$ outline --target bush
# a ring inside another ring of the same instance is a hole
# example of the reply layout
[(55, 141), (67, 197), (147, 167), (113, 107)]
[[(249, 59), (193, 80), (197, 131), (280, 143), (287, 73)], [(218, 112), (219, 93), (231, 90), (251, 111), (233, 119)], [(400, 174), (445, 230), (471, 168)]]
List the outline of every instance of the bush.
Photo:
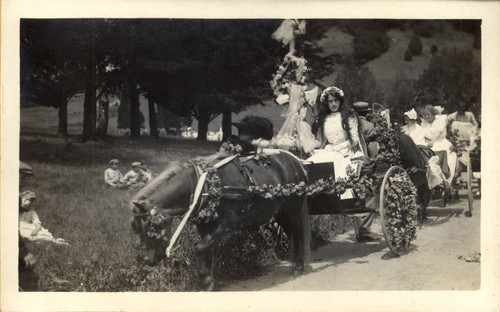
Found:
[(404, 60), (407, 61), (411, 61), (412, 59), (412, 53), (408, 50), (406, 50), (404, 56)]
[(422, 44), (420, 39), (418, 36), (414, 35), (409, 43), (408, 50), (414, 55), (420, 55), (422, 52)]
[(419, 21), (415, 26), (414, 31), (416, 35), (426, 38), (429, 38), (433, 36), (433, 34), (437, 33), (439, 29), (438, 25), (434, 24), (436, 23), (432, 21)]
[(437, 53), (438, 49), (436, 45), (434, 44), (432, 44), (431, 49), (431, 54), (434, 55)]
[[(430, 103), (438, 102), (441, 103), (448, 101), (449, 105), (446, 107), (448, 112), (453, 112), (456, 108), (456, 102), (454, 99), (457, 95), (457, 90), (470, 97), (474, 96), (479, 99), (481, 95), (481, 63), (475, 59), (472, 50), (462, 50), (454, 49), (450, 51), (442, 49), (440, 53), (431, 59), (430, 63), (419, 78), (418, 89)], [(479, 107), (473, 112), (477, 117), (480, 107)]]
[(387, 51), (390, 45), (390, 40), (387, 36), (385, 32), (381, 30), (371, 29), (361, 29), (356, 35), (354, 39), (354, 58), (362, 62), (363, 63), (376, 58)]

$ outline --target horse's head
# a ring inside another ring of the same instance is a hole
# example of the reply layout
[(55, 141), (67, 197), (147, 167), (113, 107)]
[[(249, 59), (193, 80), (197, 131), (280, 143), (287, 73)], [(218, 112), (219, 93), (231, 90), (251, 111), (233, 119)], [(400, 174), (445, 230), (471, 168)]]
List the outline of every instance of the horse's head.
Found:
[(153, 180), (135, 196), (131, 203), (131, 210), (133, 214), (133, 218), (131, 222), (132, 229), (134, 233), (139, 235), (140, 243), (136, 248), (139, 252), (139, 260), (145, 262), (150, 265), (155, 265), (162, 259), (165, 253), (165, 249), (169, 242), (171, 233), (172, 218), (183, 215), (188, 208), (190, 197), (197, 181), (195, 170), (192, 166), (186, 166), (179, 164), (174, 164), (168, 168), (159, 176)]
[(134, 201), (133, 216), (131, 223), (132, 229), (134, 233), (139, 235), (140, 244), (134, 247), (139, 251), (138, 260), (154, 266), (163, 256), (162, 250), (164, 251), (169, 241), (172, 223), (170, 218), (165, 218), (161, 213), (159, 209), (146, 200), (142, 200), (138, 201)]

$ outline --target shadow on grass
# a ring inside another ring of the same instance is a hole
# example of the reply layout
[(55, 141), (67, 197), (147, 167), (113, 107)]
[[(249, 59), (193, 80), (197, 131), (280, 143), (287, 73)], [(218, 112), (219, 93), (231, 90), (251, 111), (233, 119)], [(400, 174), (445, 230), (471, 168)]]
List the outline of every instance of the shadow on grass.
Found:
[(155, 139), (148, 137), (135, 138), (125, 137), (108, 137), (103, 140), (81, 142), (81, 136), (70, 136), (63, 138), (53, 135), (37, 133), (23, 133), (20, 138), (20, 159), (28, 164), (35, 163), (43, 163), (76, 167), (102, 166), (107, 167), (109, 159), (119, 158), (121, 163), (127, 165), (134, 161), (146, 161), (149, 167), (157, 166), (158, 171), (163, 168), (168, 161), (178, 161), (196, 157), (210, 155), (216, 152), (221, 142), (198, 141), (176, 137)]

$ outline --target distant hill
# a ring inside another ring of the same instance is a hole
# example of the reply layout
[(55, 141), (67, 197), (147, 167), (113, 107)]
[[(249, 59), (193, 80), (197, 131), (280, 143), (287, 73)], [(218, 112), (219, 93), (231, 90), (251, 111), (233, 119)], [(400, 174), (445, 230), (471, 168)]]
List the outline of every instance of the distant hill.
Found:
[[(392, 29), (386, 32), (390, 40), (390, 46), (387, 52), (365, 64), (373, 73), (377, 81), (381, 85), (403, 73), (408, 78), (417, 79), (428, 65), (432, 57), (430, 50), (434, 43), (438, 48), (438, 53), (444, 49), (472, 49), (473, 35), (465, 32), (456, 31), (449, 22), (444, 28), (443, 32), (434, 34), (431, 38), (420, 38), (423, 46), (422, 55), (416, 56), (410, 62), (404, 61), (404, 54), (414, 33), (413, 29), (402, 30), (398, 29)], [(58, 123), (57, 110), (53, 108), (35, 106), (21, 109), (21, 118), (20, 122), (21, 132), (29, 132), (56, 133)], [(325, 34), (324, 38), (315, 43), (324, 49), (324, 56), (335, 54), (345, 56), (353, 54), (353, 36), (344, 32), (336, 27), (332, 27)], [(233, 114), (233, 122), (237, 122), (247, 115), (257, 115), (266, 117), (273, 121), (275, 132), (279, 130), (284, 120), (281, 114), (283, 109), (270, 99), (264, 105), (256, 105), (239, 114)], [(83, 95), (72, 99), (68, 106), (68, 131), (70, 135), (77, 135), (82, 133), (83, 103)], [(111, 99), (110, 104), (110, 117), (108, 131), (108, 135), (120, 135), (123, 131), (117, 130), (117, 106), (113, 105), (117, 99)], [(146, 98), (140, 97), (140, 108), (145, 118), (147, 128), (149, 115)], [(217, 131), (221, 125), (222, 117), (220, 116), (210, 123), (209, 130)], [(333, 73), (323, 79), (322, 84), (327, 85), (332, 84), (337, 74)], [(473, 50), (474, 57), (480, 61), (481, 50)], [(197, 121), (193, 120), (192, 128), (197, 129)]]

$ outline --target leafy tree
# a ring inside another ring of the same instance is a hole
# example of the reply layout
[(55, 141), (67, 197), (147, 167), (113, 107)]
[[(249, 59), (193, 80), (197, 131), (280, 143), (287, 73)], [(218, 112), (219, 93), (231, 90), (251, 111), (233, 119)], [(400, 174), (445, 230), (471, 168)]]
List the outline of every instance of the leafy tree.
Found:
[(346, 103), (351, 104), (357, 101), (363, 101), (371, 103), (376, 102), (380, 96), (375, 77), (371, 71), (366, 66), (362, 66), (358, 64), (351, 58), (344, 63), (338, 74), (335, 85), (343, 89)]
[(383, 88), (385, 97), (384, 101), (391, 110), (391, 114), (396, 118), (402, 118), (404, 112), (416, 107), (415, 99), (416, 95), (416, 80), (407, 78), (405, 74), (403, 72), (394, 79), (386, 84)]
[(414, 35), (410, 41), (409, 43), (408, 50), (414, 55), (420, 55), (422, 52), (422, 43), (419, 37), (415, 35)]
[(363, 63), (376, 58), (382, 54), (387, 51), (390, 45), (390, 41), (385, 32), (381, 30), (373, 29), (366, 29), (363, 31), (359, 31), (354, 40), (354, 57)]
[(83, 91), (85, 94), (83, 124), (83, 140), (96, 139), (96, 102), (100, 95), (96, 92), (98, 88), (102, 90), (103, 76), (106, 60), (104, 51), (106, 47), (106, 20), (84, 19), (22, 19), (21, 24), (21, 96), (42, 105), (50, 105), (59, 108), (59, 132), (62, 136), (67, 134), (67, 102), (75, 93)]
[[(21, 60), (21, 103), (35, 103), (39, 105), (58, 108), (59, 121), (58, 126), (58, 135), (67, 136), (67, 102), (77, 93), (83, 90), (83, 77), (80, 66), (76, 59), (76, 55), (71, 41), (67, 35), (67, 31), (62, 31), (59, 23), (51, 20), (22, 19), (20, 24)], [(68, 56), (73, 58), (68, 60)]]
[(415, 22), (414, 29), (415, 34), (421, 37), (428, 38), (432, 37), (434, 34), (443, 30), (443, 26), (441, 22), (440, 21), (428, 20), (420, 20)]
[[(118, 118), (117, 125), (118, 129), (131, 129), (131, 121), (130, 119), (131, 115), (130, 110), (131, 112), (130, 105), (130, 95), (128, 94), (129, 90), (124, 89), (120, 96), (120, 104), (118, 108)], [(139, 117), (139, 123), (141, 128), (145, 128), (144, 125), (145, 120), (144, 116), (139, 109), (138, 119)]]
[[(458, 97), (463, 96), (469, 98), (474, 96), (480, 103), (481, 95), (481, 67), (478, 61), (475, 60), (471, 50), (461, 50), (455, 49), (451, 50), (443, 49), (441, 53), (432, 59), (427, 69), (426, 68), (418, 81), (418, 86), (419, 95), (429, 104), (445, 106), (448, 112), (455, 111), (458, 103)], [(479, 112), (476, 106), (474, 113), (477, 115)]]
[(190, 126), (192, 122), (192, 118), (190, 115), (186, 116), (180, 116), (158, 105), (158, 115), (157, 115), (160, 128), (164, 128), (167, 132), (171, 128), (176, 128), (176, 132), (185, 126)]

